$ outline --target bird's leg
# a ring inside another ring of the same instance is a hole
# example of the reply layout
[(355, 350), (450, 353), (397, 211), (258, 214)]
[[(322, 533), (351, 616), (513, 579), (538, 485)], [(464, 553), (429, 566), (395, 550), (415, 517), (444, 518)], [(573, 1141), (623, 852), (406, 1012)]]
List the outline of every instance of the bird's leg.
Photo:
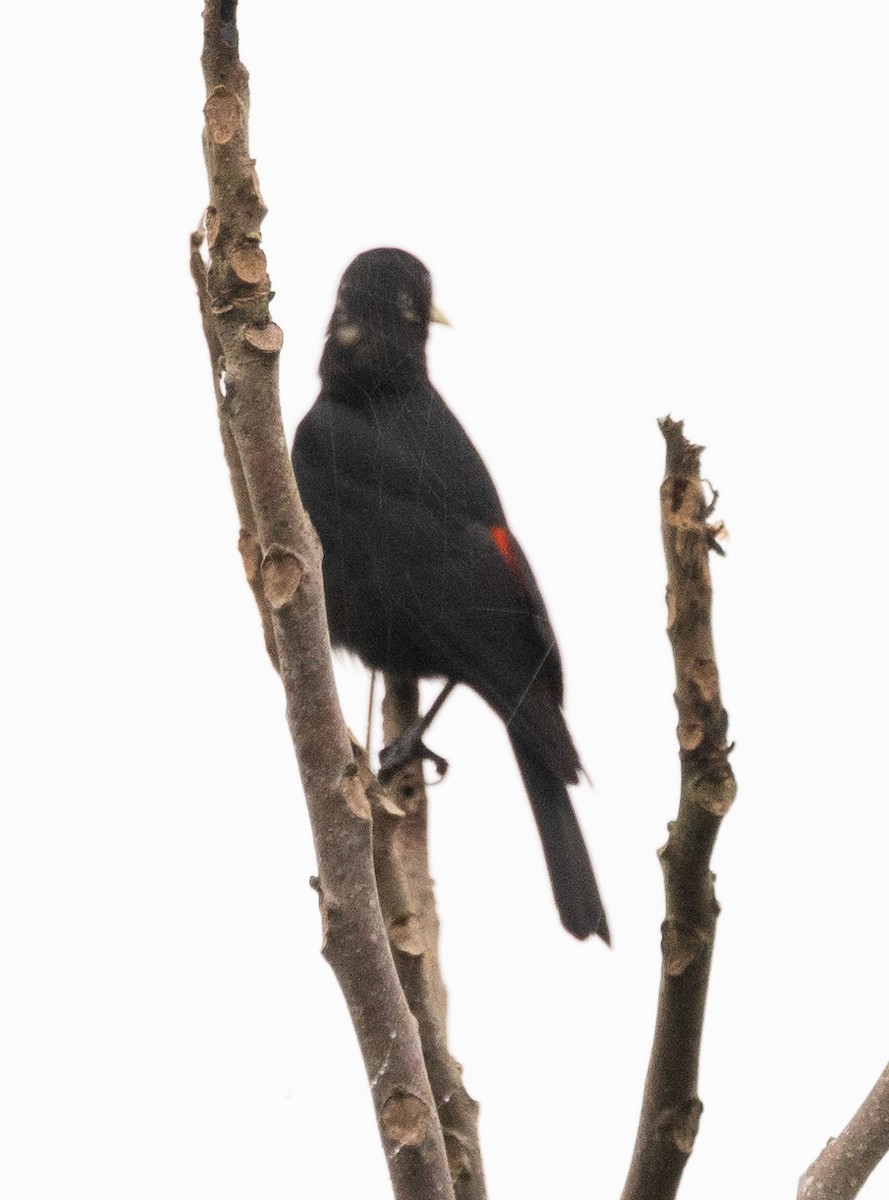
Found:
[(383, 748), (380, 754), (378, 776), (381, 783), (385, 784), (406, 764), (417, 759), (431, 761), (442, 778), (446, 772), (449, 764), (446, 760), (426, 747), (422, 740), (422, 736), (430, 725), (450, 693), (457, 684), (452, 680), (447, 682), (442, 690), (424, 716), (418, 717), (400, 736)]
[(370, 756), (374, 706), (377, 671), (371, 670), (369, 696), (365, 747), (368, 757)]

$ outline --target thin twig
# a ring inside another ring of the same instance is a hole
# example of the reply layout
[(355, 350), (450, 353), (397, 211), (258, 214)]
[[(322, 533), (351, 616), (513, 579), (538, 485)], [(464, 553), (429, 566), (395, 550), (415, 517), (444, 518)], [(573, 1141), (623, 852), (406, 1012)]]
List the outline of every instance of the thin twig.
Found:
[(287, 715), (309, 809), (319, 868), (318, 888), (324, 929), (323, 950), (343, 990), (363, 1055), (396, 1200), (453, 1199), (444, 1142), (415, 1024), (402, 992), (383, 924), (373, 869), (370, 802), (360, 780), (334, 686), (325, 616), (318, 541), (298, 497), (281, 421), (278, 393), (278, 358), (283, 335), (269, 316), (270, 285), (258, 232), (265, 212), (247, 142), (248, 79), (237, 53), (236, 0), (206, 0), (202, 60), (207, 90), (204, 142), (210, 193), (206, 230), (211, 259), (205, 275), (197, 274), (214, 373), (221, 428), (241, 520), (244, 563), (271, 638), (287, 699)]
[(375, 700), (377, 672), (373, 669), (370, 673), (370, 679), (368, 705), (366, 733), (364, 748), (369, 761), (371, 755), (372, 743), (372, 734)]
[(889, 1066), (887, 1066), (861, 1106), (838, 1137), (830, 1140), (815, 1162), (809, 1167), (800, 1180), (797, 1200), (854, 1200), (876, 1166), (889, 1151)]
[(668, 633), (674, 657), (681, 771), (679, 813), (659, 854), (665, 878), (666, 916), (662, 928), (662, 970), (657, 1018), (636, 1143), (622, 1200), (672, 1200), (677, 1191), (683, 1169), (693, 1147), (702, 1108), (696, 1088), (703, 1021), (718, 907), (709, 862), (721, 820), (733, 802), (737, 785), (728, 761), (727, 716), (721, 702), (711, 627), (711, 581), (708, 554), (714, 534), (700, 476), (700, 450), (683, 437), (682, 424), (667, 418), (659, 423), (666, 442), (666, 474), (661, 490), (662, 531), (667, 565)]

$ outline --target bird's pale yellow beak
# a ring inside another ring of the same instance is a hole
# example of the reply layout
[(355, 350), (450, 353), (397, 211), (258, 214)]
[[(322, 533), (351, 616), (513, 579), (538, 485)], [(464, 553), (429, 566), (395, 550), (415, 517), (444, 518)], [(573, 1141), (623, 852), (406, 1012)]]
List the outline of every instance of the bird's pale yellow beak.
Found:
[(436, 323), (451, 327), (451, 323), (448, 319), (434, 303), (430, 306), (429, 321), (432, 323)]

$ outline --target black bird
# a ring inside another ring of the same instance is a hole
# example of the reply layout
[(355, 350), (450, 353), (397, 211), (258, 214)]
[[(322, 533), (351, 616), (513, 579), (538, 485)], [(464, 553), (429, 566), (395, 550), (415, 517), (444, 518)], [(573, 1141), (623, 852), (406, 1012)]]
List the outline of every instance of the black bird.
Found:
[[(469, 437), (428, 379), (425, 349), (430, 321), (445, 321), (432, 302), (431, 278), (423, 263), (401, 249), (376, 249), (357, 256), (342, 277), (320, 365), (321, 393), (297, 429), (291, 456), (301, 496), (321, 540), (327, 613), (332, 643), (356, 653), (369, 668), (408, 678), (438, 677), (471, 686), (503, 718), (533, 810), (562, 924), (579, 939), (595, 933), (608, 942), (608, 927), (590, 859), (565, 785), (577, 782), (580, 762), (562, 714), (563, 680), (558, 648), (535, 577), (506, 520), (494, 483)], [(390, 768), (399, 758), (389, 750), (382, 759)], [(446, 764), (414, 741), (441, 768)]]

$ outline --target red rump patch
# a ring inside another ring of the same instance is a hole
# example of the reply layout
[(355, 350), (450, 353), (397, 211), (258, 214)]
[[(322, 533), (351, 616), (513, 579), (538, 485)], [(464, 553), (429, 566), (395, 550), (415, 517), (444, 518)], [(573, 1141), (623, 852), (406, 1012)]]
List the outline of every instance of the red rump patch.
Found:
[(495, 526), (490, 528), (490, 532), (493, 540), (501, 556), (511, 570), (515, 572), (517, 568), (516, 560), (508, 530), (504, 527)]

